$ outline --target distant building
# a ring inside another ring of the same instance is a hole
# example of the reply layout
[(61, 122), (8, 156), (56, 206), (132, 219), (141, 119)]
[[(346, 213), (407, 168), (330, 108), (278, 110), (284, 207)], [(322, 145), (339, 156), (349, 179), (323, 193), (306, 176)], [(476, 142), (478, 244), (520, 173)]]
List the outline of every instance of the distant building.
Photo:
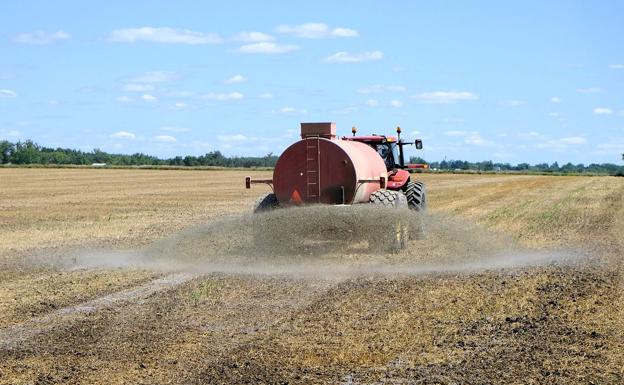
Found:
[(104, 167), (108, 164), (104, 163), (92, 163), (92, 167)]

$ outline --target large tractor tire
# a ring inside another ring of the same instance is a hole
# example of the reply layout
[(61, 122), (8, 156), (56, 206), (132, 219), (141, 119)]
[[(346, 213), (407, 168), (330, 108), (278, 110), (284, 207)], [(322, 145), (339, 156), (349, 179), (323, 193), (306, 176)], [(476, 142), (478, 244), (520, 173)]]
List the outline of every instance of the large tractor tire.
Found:
[[(391, 211), (386, 218), (380, 218), (380, 226), (388, 229), (381, 229), (379, 236), (374, 239), (369, 239), (369, 247), (374, 250), (386, 249), (392, 252), (397, 252), (405, 248), (409, 239), (410, 230), (409, 225), (404, 219), (402, 215), (393, 216)], [(393, 208), (403, 209), (407, 210), (409, 206), (407, 198), (403, 192), (381, 189), (371, 194), (369, 201), (372, 204)]]
[(404, 193), (407, 198), (408, 204), (410, 209), (422, 212), (426, 210), (426, 191), (424, 183), (418, 181), (416, 182), (409, 181), (406, 185), (404, 189)]
[[(426, 191), (424, 183), (417, 181), (415, 182), (409, 181), (404, 188), (404, 192), (407, 197), (409, 208), (423, 215), (426, 210), (426, 206), (427, 202), (426, 197)], [(417, 219), (414, 221), (410, 227), (410, 239), (420, 240), (425, 238), (425, 224), (423, 216), (419, 215)]]
[(254, 206), (254, 211), (253, 209), (254, 214), (268, 211), (276, 209), (279, 205), (279, 201), (274, 193), (268, 193), (260, 197), (259, 197)]
[(408, 204), (406, 196), (402, 192), (382, 189), (376, 191), (370, 195), (369, 202), (373, 204), (380, 205), (388, 207), (398, 207), (405, 206)]

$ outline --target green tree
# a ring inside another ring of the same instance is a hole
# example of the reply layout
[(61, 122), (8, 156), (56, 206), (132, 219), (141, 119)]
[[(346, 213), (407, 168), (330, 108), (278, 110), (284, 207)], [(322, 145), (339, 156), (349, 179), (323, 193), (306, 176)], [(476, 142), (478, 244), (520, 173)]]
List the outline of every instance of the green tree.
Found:
[(483, 161), (478, 163), (478, 169), (482, 171), (492, 171), (494, 168), (493, 162), (491, 161)]
[(0, 141), (0, 164), (5, 164), (10, 162), (11, 155), (14, 149), (14, 145), (10, 142), (5, 140), (1, 140), (3, 141)]
[(25, 142), (18, 142), (15, 147), (11, 155), (11, 162), (17, 164), (34, 164), (41, 163), (40, 148), (37, 144), (30, 140), (26, 140)]

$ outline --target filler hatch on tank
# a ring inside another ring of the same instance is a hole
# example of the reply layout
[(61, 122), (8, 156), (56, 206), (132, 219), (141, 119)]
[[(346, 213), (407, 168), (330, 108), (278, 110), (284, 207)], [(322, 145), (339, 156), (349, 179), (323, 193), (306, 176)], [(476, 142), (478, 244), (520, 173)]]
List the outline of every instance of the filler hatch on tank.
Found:
[(333, 122), (317, 122), (315, 123), (301, 123), (301, 138), (304, 139), (310, 137), (320, 137), (328, 139), (334, 139), (336, 136), (336, 124)]

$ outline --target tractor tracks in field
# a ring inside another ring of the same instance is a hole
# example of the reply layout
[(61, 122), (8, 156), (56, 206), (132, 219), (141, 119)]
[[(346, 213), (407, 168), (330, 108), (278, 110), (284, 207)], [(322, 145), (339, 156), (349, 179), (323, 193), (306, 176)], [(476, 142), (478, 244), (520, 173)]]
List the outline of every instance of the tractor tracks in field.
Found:
[(174, 273), (156, 279), (144, 284), (96, 298), (79, 304), (62, 308), (48, 314), (15, 325), (0, 329), (0, 349), (10, 349), (43, 333), (49, 332), (62, 325), (66, 325), (86, 318), (90, 315), (100, 310), (123, 305), (129, 303), (141, 303), (153, 295), (177, 287), (199, 276), (195, 274), (183, 273)]
[(216, 274), (201, 275), (172, 274), (133, 289), (116, 293), (64, 309), (52, 314), (0, 331), (0, 371), (16, 372), (28, 366), (34, 382), (38, 374), (59, 382), (92, 383), (194, 383), (202, 378), (204, 367), (218, 368), (221, 361), (242, 349), (257, 346), (255, 340), (269, 334), (295, 314), (321, 301), (330, 290), (340, 284), (341, 280), (299, 279), (284, 275), (262, 276), (243, 274)]

